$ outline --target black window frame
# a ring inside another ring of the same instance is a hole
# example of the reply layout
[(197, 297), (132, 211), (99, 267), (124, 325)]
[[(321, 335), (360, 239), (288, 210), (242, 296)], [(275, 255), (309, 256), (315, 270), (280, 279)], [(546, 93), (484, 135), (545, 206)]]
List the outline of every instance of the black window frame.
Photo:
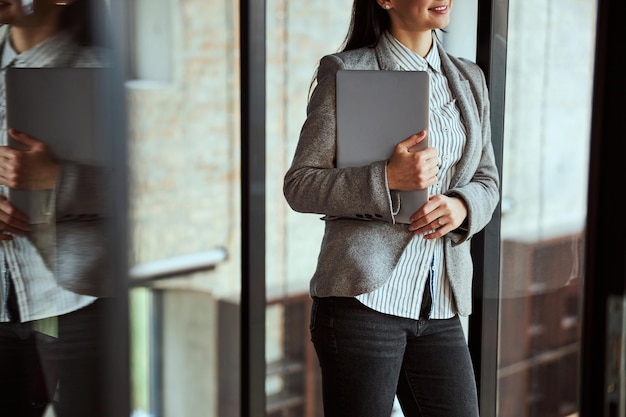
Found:
[[(626, 224), (622, 219), (624, 211), (619, 203), (622, 186), (626, 180), (626, 171), (622, 168), (626, 157), (626, 143), (624, 137), (626, 130), (626, 85), (623, 80), (624, 33), (623, 20), (626, 13), (626, 4), (619, 0), (598, 0), (596, 43), (594, 67), (594, 81), (588, 195), (588, 209), (586, 229), (584, 296), (582, 302), (581, 362), (579, 381), (580, 417), (617, 417), (626, 400), (620, 378), (625, 364), (614, 368), (615, 361), (624, 361), (621, 338), (626, 330), (623, 321), (624, 300), (626, 284), (626, 243), (622, 237), (626, 231)], [(616, 356), (615, 346), (621, 346), (622, 357)], [(616, 335), (612, 326), (616, 319), (619, 325)], [(614, 336), (618, 337), (617, 344), (613, 346)]]

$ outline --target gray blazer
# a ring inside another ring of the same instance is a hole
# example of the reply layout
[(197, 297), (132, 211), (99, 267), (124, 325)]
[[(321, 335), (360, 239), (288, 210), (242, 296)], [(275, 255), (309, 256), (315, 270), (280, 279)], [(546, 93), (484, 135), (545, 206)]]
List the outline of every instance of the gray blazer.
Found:
[[(323, 214), (325, 229), (316, 269), (310, 283), (310, 296), (354, 296), (375, 290), (389, 279), (396, 264), (413, 235), (407, 229), (407, 225), (395, 224), (393, 214), (399, 201), (397, 192), (389, 191), (386, 178), (386, 161), (378, 161), (364, 167), (339, 169), (335, 165), (336, 137), (335, 98), (336, 74), (339, 69), (366, 69), (399, 70), (388, 48), (382, 42), (374, 48), (365, 48), (328, 55), (321, 59), (315, 86), (307, 107), (307, 118), (303, 125), (292, 164), (285, 176), (283, 189), (285, 197), (292, 209), (298, 212)], [(460, 315), (470, 315), (472, 309), (471, 302), (473, 267), (470, 252), (470, 238), (484, 228), (490, 220), (499, 200), (499, 177), (491, 141), (488, 91), (483, 73), (475, 63), (451, 56), (439, 45), (442, 67), (465, 124), (467, 139), (463, 155), (457, 166), (447, 194), (453, 194), (463, 199), (468, 207), (467, 226), (444, 235), (446, 272), (454, 293), (457, 308)]]

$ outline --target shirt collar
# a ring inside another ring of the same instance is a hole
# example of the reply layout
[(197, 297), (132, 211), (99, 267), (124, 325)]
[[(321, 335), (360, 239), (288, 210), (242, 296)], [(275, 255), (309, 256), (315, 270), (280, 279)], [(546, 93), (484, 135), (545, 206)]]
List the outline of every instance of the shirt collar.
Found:
[(384, 40), (392, 50), (397, 64), (404, 70), (409, 70), (426, 71), (428, 67), (437, 72), (441, 72), (441, 60), (439, 54), (439, 48), (437, 38), (433, 39), (432, 46), (426, 57), (422, 57), (405, 46), (388, 32), (385, 32), (383, 38)]
[(6, 36), (2, 40), (3, 44), (0, 64), (2, 69), (4, 69), (11, 64), (19, 67), (39, 67), (54, 66), (55, 61), (59, 59), (58, 51), (67, 51), (66, 54), (72, 53), (73, 49), (71, 46), (73, 42), (71, 34), (65, 31), (61, 31), (31, 48), (21, 53), (17, 53), (11, 44), (9, 37), (9, 32), (7, 29)]
[(11, 44), (9, 40), (8, 35), (4, 40), (2, 48), (2, 55), (0, 63), (1, 69), (4, 69), (11, 65), (17, 56), (17, 54)]

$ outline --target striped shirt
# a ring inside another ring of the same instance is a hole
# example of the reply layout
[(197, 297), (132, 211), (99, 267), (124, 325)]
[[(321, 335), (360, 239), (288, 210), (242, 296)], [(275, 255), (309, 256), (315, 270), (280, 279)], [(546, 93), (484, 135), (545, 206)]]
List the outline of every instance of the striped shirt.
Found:
[[(53, 317), (77, 310), (92, 303), (96, 298), (71, 292), (59, 286), (55, 276), (56, 244), (55, 220), (52, 215), (47, 223), (32, 225), (33, 229), (28, 236), (14, 236), (13, 241), (1, 241), (0, 264), (2, 271), (0, 278), (0, 322), (10, 321), (7, 307), (9, 279), (16, 293), (21, 322)], [(4, 73), (9, 66), (22, 67), (81, 66), (94, 66), (100, 63), (91, 60), (92, 53), (83, 55), (68, 33), (61, 32), (30, 49), (18, 54), (12, 47), (8, 39), (8, 30), (4, 27), (4, 36), (0, 38), (0, 144), (6, 145), (7, 136)]]
[[(442, 319), (451, 318), (457, 313), (451, 288), (446, 278), (443, 239), (428, 240), (417, 234), (406, 247), (397, 264), (389, 281), (375, 291), (357, 296), (362, 303), (379, 312), (418, 320), (425, 288), (428, 282), (432, 301), (429, 318), (434, 319)], [(433, 46), (425, 58), (411, 51), (394, 38), (388, 32), (381, 37), (381, 42), (386, 42), (392, 51), (396, 61), (402, 70), (411, 71), (427, 71), (430, 79), (429, 122), (428, 140), (430, 146), (437, 148), (441, 164), (437, 183), (429, 187), (429, 195), (442, 194), (448, 189), (456, 164), (460, 160), (465, 145), (466, 133), (460, 114), (448, 85), (447, 79), (442, 72), (437, 42), (433, 42)]]

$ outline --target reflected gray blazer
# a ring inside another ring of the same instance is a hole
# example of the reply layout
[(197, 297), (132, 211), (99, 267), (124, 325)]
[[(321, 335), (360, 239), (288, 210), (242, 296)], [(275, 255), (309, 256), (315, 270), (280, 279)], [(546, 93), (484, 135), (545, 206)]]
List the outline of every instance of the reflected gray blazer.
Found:
[[(325, 56), (321, 59), (317, 75), (316, 84), (307, 107), (307, 114), (291, 166), (285, 175), (283, 189), (286, 200), (293, 210), (304, 213), (316, 213), (324, 215), (325, 229), (316, 269), (310, 283), (310, 296), (354, 296), (375, 290), (388, 280), (403, 251), (413, 236), (406, 225), (395, 224), (392, 214), (399, 203), (397, 192), (389, 191), (386, 179), (386, 161), (379, 161), (360, 168), (337, 169), (335, 164), (336, 138), (335, 96), (336, 74), (339, 69), (365, 69), (400, 70), (387, 47), (382, 43), (373, 48), (367, 47)], [(454, 293), (457, 308), (460, 315), (470, 315), (472, 308), (471, 302), (473, 267), (470, 252), (470, 238), (484, 228), (490, 220), (499, 200), (499, 177), (491, 141), (488, 91), (483, 73), (475, 63), (451, 56), (439, 45), (442, 67), (465, 124), (467, 139), (464, 153), (458, 164), (447, 194), (453, 194), (463, 199), (468, 207), (467, 227), (446, 234), (444, 248), (447, 275)]]

